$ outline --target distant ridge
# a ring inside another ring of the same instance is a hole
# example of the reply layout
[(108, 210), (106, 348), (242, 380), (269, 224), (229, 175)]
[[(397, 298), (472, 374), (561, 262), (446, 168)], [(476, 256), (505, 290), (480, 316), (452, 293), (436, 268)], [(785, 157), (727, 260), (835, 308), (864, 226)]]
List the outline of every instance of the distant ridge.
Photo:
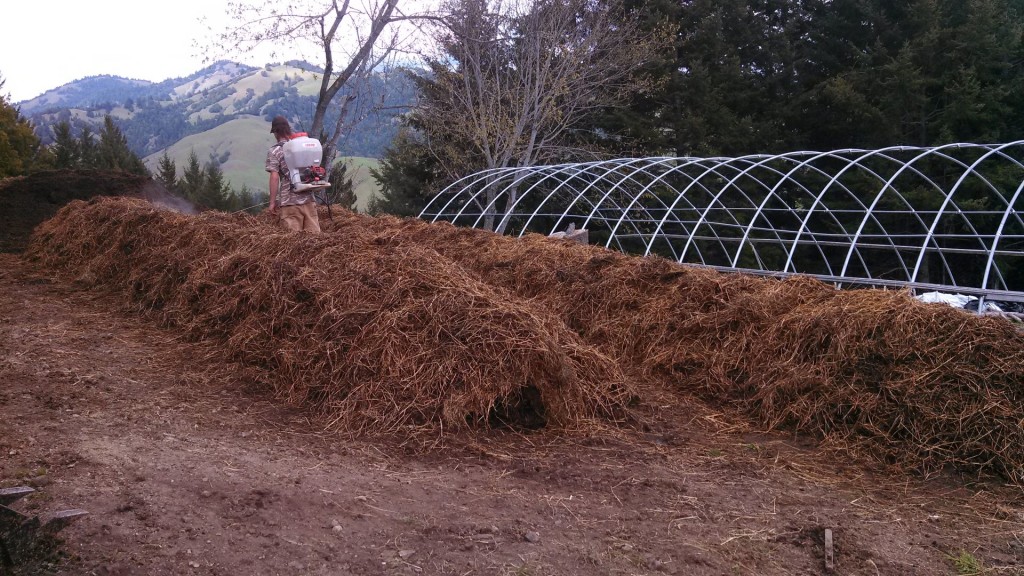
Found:
[[(34, 99), (20, 103), (20, 111), (32, 121), (43, 144), (53, 143), (53, 125), (66, 121), (71, 125), (73, 137), (79, 137), (86, 128), (98, 135), (106, 116), (111, 117), (124, 135), (130, 147), (154, 172), (164, 152), (175, 162), (180, 178), (193, 151), (201, 164), (217, 163), (225, 180), (235, 191), (245, 187), (252, 192), (265, 193), (267, 178), (262, 165), (272, 140), (267, 127), (273, 115), (286, 115), (297, 130), (308, 131), (323, 75), (322, 68), (301, 60), (255, 67), (220, 60), (188, 76), (156, 82), (106, 75), (88, 77), (57, 87)], [(355, 184), (358, 207), (363, 210), (378, 187), (369, 174), (401, 125), (397, 118), (415, 99), (415, 89), (407, 74), (398, 71), (369, 78), (369, 92), (360, 94), (356, 102), (379, 103), (385, 109), (345, 133), (338, 154), (347, 159)], [(329, 113), (325, 122), (332, 126), (338, 118)]]
[(29, 114), (35, 111), (55, 107), (82, 107), (94, 105), (113, 96), (118, 96), (134, 90), (143, 90), (147, 87), (152, 86), (152, 82), (107, 75), (102, 75), (83, 78), (50, 90), (35, 98), (19, 103), (22, 113)]
[[(238, 119), (269, 120), (278, 113), (289, 118), (297, 129), (308, 131), (322, 80), (322, 68), (308, 62), (290, 61), (284, 64), (268, 64), (259, 68), (224, 60), (214, 63), (188, 76), (152, 82), (107, 75), (84, 78), (51, 90), (38, 97), (19, 104), (21, 112), (33, 122), (43, 144), (53, 142), (53, 125), (68, 121), (76, 138), (88, 127), (94, 134), (98, 132), (106, 116), (110, 116), (125, 135), (130, 148), (141, 157), (158, 154), (185, 138), (202, 134)], [(357, 101), (381, 106), (383, 111), (372, 114), (360, 125), (348, 131), (339, 146), (341, 155), (379, 158), (399, 127), (396, 119), (414, 100), (415, 88), (406, 74), (396, 71), (390, 74), (378, 73), (368, 80), (368, 91), (361, 92)], [(324, 124), (332, 125), (337, 121), (337, 109), (328, 111)]]
[(71, 108), (90, 108), (109, 103), (121, 103), (131, 99), (172, 97), (175, 87), (192, 82), (197, 79), (211, 76), (224, 75), (235, 77), (257, 70), (250, 66), (229, 61), (218, 61), (186, 77), (173, 78), (158, 82), (128, 78), (112, 75), (99, 75), (86, 77), (49, 90), (34, 98), (17, 103), (22, 113), (29, 116), (54, 109)]

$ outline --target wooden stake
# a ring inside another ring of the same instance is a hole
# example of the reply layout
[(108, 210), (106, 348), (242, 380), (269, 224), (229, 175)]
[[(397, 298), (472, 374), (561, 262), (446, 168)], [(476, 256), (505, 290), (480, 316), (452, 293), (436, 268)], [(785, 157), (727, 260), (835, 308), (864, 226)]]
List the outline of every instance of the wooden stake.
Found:
[(832, 573), (834, 570), (834, 557), (833, 534), (831, 529), (825, 529), (824, 534), (825, 556), (825, 569), (826, 573)]

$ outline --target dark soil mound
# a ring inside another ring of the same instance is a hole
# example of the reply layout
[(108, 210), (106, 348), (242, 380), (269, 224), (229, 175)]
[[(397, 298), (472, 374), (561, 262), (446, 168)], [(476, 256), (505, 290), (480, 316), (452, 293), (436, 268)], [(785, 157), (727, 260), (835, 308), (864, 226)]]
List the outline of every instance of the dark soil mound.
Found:
[(194, 208), (186, 201), (176, 197), (150, 178), (127, 173), (95, 170), (52, 170), (35, 173), (27, 176), (10, 178), (0, 181), (0, 252), (19, 252), (25, 249), (31, 232), (38, 224), (51, 217), (63, 206), (74, 199), (83, 200), (98, 196), (129, 196), (141, 198), (183, 212), (195, 212)]

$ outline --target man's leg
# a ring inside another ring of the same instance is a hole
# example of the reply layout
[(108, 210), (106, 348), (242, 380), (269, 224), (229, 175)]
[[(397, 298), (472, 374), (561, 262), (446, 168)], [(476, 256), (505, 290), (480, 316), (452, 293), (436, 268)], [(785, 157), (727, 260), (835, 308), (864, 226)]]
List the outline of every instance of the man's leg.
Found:
[(319, 224), (316, 202), (308, 202), (299, 206), (302, 210), (303, 216), (303, 230), (313, 233), (320, 233), (321, 231)]
[(303, 229), (304, 214), (301, 210), (302, 206), (283, 206), (279, 208), (279, 221), (280, 225), (289, 230), (298, 231)]

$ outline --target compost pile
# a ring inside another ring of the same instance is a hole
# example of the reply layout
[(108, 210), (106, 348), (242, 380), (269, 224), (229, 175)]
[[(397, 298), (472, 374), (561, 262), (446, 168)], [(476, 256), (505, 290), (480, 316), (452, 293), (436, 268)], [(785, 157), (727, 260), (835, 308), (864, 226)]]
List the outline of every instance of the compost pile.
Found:
[(645, 395), (671, 393), (680, 399), (676, 411), (690, 398), (738, 408), (768, 427), (790, 430), (923, 472), (947, 466), (1024, 481), (1024, 335), (1011, 322), (921, 302), (900, 291), (837, 291), (815, 280), (797, 277), (782, 281), (684, 266), (658, 258), (642, 258), (535, 235), (520, 239), (414, 219), (376, 218), (334, 210), (332, 219), (321, 217), (322, 236), (283, 232), (259, 218), (213, 214), (189, 217), (159, 211), (137, 201), (99, 199), (70, 205), (36, 231), (28, 255), (104, 288), (123, 292), (132, 306), (196, 337), (220, 339), (229, 357), (260, 369), (281, 397), (319, 411), (331, 425), (345, 430), (452, 429), (529, 421), (588, 430), (598, 422), (633, 422), (632, 404), (653, 405)]
[(123, 293), (132, 307), (194, 337), (218, 340), (229, 358), (253, 367), (281, 399), (315, 410), (332, 429), (353, 432), (410, 432), (419, 429), (454, 429), (496, 425), (584, 427), (591, 418), (618, 418), (634, 395), (616, 364), (565, 327), (552, 313), (506, 296), (472, 276), (435, 251), (414, 245), (392, 246), (364, 237), (288, 233), (250, 217), (210, 213), (191, 217), (156, 208), (141, 200), (99, 198), (71, 203), (36, 230), (26, 256), (66, 271), (82, 281)]
[(1024, 481), (1024, 338), (1024, 333), (1007, 320), (977, 316), (942, 305), (924, 304), (899, 291), (865, 290), (840, 291), (804, 276), (778, 280), (679, 265), (657, 257), (642, 258), (536, 235), (514, 240), (483, 231), (418, 220), (365, 216), (342, 211), (324, 225), (345, 237), (371, 232), (384, 242), (430, 247), (471, 271), (481, 281), (543, 306), (589, 343), (614, 359), (631, 379), (656, 383), (679, 394), (694, 395), (709, 402), (735, 405), (768, 427), (804, 433), (924, 473), (949, 465), (970, 472), (994, 472), (1016, 482)]

